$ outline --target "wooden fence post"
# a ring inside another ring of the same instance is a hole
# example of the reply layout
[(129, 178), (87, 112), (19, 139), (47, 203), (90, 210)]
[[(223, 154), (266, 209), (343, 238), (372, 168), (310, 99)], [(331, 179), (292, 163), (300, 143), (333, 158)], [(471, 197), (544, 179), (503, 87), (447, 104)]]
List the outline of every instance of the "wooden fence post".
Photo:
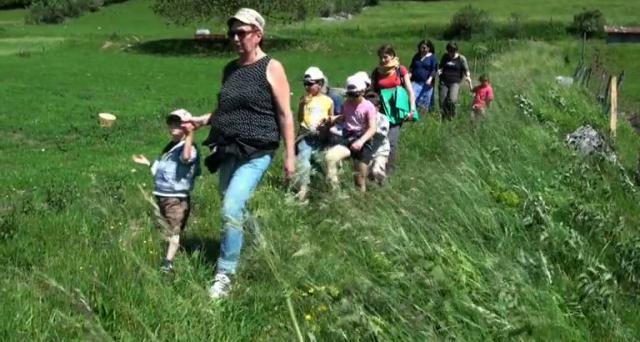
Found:
[(611, 134), (615, 139), (617, 127), (617, 78), (615, 75), (611, 77), (610, 84), (610, 126)]

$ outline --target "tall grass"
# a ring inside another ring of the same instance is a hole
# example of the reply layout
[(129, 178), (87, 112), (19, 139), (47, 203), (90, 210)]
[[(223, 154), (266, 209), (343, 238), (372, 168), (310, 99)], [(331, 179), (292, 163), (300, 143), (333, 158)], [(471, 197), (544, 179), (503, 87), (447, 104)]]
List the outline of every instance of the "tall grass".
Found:
[[(180, 106), (197, 113), (210, 110), (226, 57), (147, 55), (100, 48), (107, 35), (78, 34), (72, 41), (29, 57), (5, 56), (0, 61), (2, 103), (0, 119), (2, 173), (0, 177), (0, 260), (4, 274), (1, 281), (0, 340), (296, 340), (296, 324), (305, 340), (634, 340), (640, 323), (637, 312), (639, 224), (637, 187), (626, 182), (628, 172), (603, 158), (575, 156), (563, 143), (564, 135), (586, 122), (606, 133), (607, 122), (588, 95), (576, 88), (555, 88), (552, 78), (571, 71), (574, 65), (563, 62), (569, 49), (539, 42), (515, 42), (486, 65), (498, 97), (486, 121), (473, 129), (464, 110), (454, 122), (442, 123), (433, 117), (403, 127), (398, 175), (385, 187), (362, 194), (351, 191), (350, 177), (344, 173), (343, 193), (326, 193), (320, 180), (308, 206), (292, 204), (282, 184), (280, 160), (268, 172), (251, 205), (256, 220), (250, 227), (240, 270), (232, 296), (225, 302), (211, 303), (206, 292), (218, 252), (220, 207), (215, 176), (207, 175), (199, 179), (193, 197), (194, 209), (173, 276), (165, 277), (158, 272), (164, 240), (155, 227), (151, 205), (144, 199), (151, 189), (150, 176), (127, 161), (132, 153), (155, 154), (167, 138), (162, 118), (169, 109)], [(295, 81), (307, 66), (318, 63), (334, 80), (376, 63), (371, 38), (360, 39), (354, 23), (352, 37), (318, 42), (329, 48), (309, 51), (310, 45), (274, 54), (286, 67), (297, 95), (302, 87)], [(120, 117), (113, 130), (101, 130), (94, 120), (98, 111), (112, 111)], [(414, 36), (400, 38), (401, 56), (410, 56)], [(162, 39), (167, 31), (148, 26), (148, 34)], [(630, 135), (627, 141), (616, 142), (628, 149), (638, 139)], [(463, 96), (463, 109), (469, 106), (470, 96)], [(135, 33), (133, 28), (123, 26), (121, 31)], [(366, 15), (382, 15), (369, 8)]]

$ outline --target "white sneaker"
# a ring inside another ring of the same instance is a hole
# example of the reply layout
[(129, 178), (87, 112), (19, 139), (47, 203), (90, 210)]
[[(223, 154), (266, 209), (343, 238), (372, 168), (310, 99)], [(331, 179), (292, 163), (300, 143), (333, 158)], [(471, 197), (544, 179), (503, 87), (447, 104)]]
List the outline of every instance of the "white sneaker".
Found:
[(220, 299), (228, 296), (231, 289), (231, 280), (226, 274), (219, 272), (215, 276), (213, 285), (209, 289), (209, 294), (212, 299)]

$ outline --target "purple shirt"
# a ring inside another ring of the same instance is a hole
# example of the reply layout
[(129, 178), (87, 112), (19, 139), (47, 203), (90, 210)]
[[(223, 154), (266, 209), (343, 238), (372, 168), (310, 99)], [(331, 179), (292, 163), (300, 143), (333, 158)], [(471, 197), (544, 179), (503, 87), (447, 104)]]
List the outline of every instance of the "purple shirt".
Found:
[(364, 133), (369, 127), (368, 123), (372, 117), (377, 122), (378, 112), (374, 105), (369, 101), (365, 99), (358, 104), (351, 103), (350, 101), (344, 101), (342, 108), (342, 114), (344, 117), (344, 121), (346, 130), (352, 132), (359, 132)]

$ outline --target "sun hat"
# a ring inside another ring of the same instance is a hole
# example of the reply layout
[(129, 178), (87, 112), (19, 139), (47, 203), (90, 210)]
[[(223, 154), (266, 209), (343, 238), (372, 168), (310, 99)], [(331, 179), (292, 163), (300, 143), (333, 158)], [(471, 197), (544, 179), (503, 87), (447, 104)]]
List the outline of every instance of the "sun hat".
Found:
[(262, 32), (264, 32), (265, 23), (265, 19), (256, 11), (252, 9), (248, 8), (241, 8), (231, 17), (227, 21), (228, 26), (232, 25), (233, 20), (237, 20), (245, 24), (252, 25), (258, 28)]
[(189, 121), (192, 117), (191, 113), (184, 109), (179, 109), (172, 111), (167, 117), (167, 122), (169, 122), (175, 120), (175, 118), (180, 119), (178, 120), (182, 122)]
[(371, 85), (371, 80), (369, 76), (369, 74), (364, 71), (360, 71), (355, 74), (352, 76), (358, 77), (364, 81), (367, 87), (370, 85)]
[(325, 80), (326, 78), (324, 74), (318, 67), (312, 66), (305, 71), (304, 76), (304, 80), (311, 80), (316, 81), (321, 80)]
[(366, 84), (364, 80), (362, 80), (362, 78), (355, 75), (351, 75), (353, 76), (348, 77), (346, 83), (346, 91), (349, 93), (364, 91), (366, 88)]

